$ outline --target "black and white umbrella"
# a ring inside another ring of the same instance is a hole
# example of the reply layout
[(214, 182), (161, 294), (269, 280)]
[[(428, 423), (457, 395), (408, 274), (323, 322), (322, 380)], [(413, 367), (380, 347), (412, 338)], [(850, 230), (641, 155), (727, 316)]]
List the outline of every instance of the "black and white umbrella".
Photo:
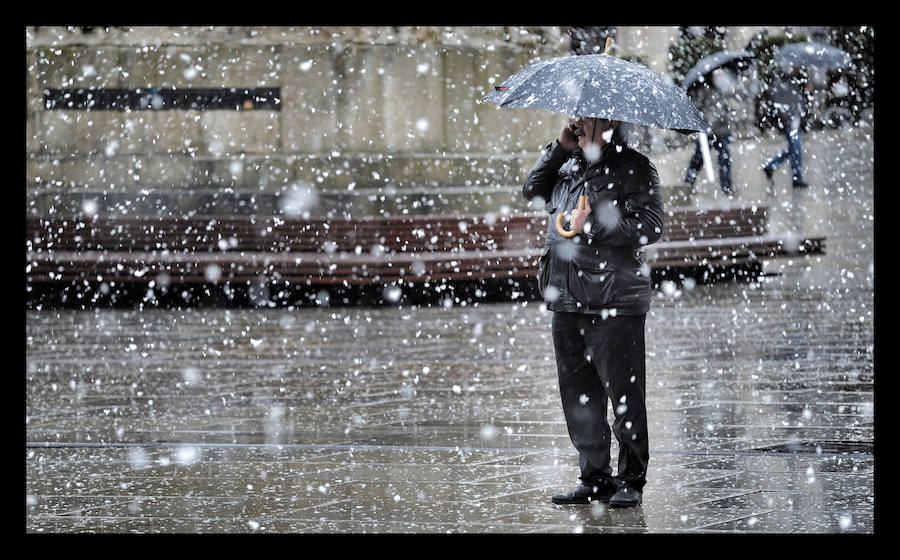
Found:
[(675, 130), (684, 134), (708, 130), (708, 126), (699, 112), (683, 91), (669, 79), (641, 65), (624, 60), (605, 53), (603, 54), (573, 55), (548, 59), (530, 65), (511, 76), (481, 100), (495, 103), (501, 107), (514, 107), (547, 110), (573, 116), (609, 119), (658, 128)]
[[(504, 81), (481, 100), (495, 103), (501, 107), (514, 107), (544, 110), (580, 117), (600, 118), (677, 131), (684, 134), (699, 132), (704, 138), (709, 126), (684, 91), (667, 78), (641, 65), (629, 62), (607, 54), (612, 41), (608, 38), (603, 54), (576, 55), (552, 58), (529, 65)], [(575, 236), (575, 231), (566, 231), (562, 225), (563, 214), (559, 213), (556, 222), (557, 231), (564, 237)], [(584, 209), (586, 196), (580, 195), (578, 209)]]

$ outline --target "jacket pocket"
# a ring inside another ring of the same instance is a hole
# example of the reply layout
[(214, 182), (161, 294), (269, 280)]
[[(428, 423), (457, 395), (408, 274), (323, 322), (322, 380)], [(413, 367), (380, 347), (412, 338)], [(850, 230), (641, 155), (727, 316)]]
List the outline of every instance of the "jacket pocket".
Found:
[(585, 306), (595, 308), (607, 305), (614, 300), (614, 291), (615, 271), (603, 263), (584, 263), (572, 262), (568, 272), (569, 291), (575, 300)]
[(539, 261), (538, 282), (539, 291), (542, 297), (546, 300), (549, 298), (555, 300), (559, 293), (558, 288), (553, 287), (548, 291), (548, 287), (552, 271), (552, 259), (548, 258), (551, 247), (547, 246), (543, 251)]

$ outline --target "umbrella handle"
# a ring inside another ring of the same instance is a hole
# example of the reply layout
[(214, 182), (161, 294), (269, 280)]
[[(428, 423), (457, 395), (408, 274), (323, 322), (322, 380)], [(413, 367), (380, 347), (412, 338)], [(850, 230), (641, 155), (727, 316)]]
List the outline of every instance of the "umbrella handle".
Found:
[(605, 44), (603, 54), (612, 54), (609, 52), (613, 42), (613, 39), (610, 37), (608, 37), (605, 42)]
[[(579, 232), (575, 231), (569, 231), (565, 230), (562, 224), (564, 213), (560, 212), (557, 216), (556, 221), (556, 228), (559, 234), (564, 237), (569, 238), (574, 237)], [(586, 195), (579, 195), (578, 210), (584, 210), (587, 197)]]

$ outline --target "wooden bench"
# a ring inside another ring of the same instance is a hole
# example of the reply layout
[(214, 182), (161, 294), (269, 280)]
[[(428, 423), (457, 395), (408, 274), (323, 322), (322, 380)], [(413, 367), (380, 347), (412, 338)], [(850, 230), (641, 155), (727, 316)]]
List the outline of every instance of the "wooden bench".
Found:
[[(533, 283), (548, 223), (546, 213), (488, 216), (432, 216), (301, 218), (274, 216), (161, 216), (33, 217), (26, 218), (26, 279), (29, 286), (78, 284), (200, 285), (282, 283), (309, 287), (408, 286), (479, 281), (506, 281), (518, 284)], [(664, 238), (646, 248), (645, 259), (657, 279), (673, 279), (757, 267), (763, 259), (824, 251), (824, 237), (785, 240), (768, 232), (766, 207), (737, 208), (700, 210), (681, 207), (667, 212)]]

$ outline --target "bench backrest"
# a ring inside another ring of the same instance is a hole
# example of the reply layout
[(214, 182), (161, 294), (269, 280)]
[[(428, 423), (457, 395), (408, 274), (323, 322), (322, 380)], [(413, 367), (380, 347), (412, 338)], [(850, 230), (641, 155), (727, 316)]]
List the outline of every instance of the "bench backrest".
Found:
[[(377, 253), (433, 251), (512, 249), (543, 246), (548, 223), (547, 213), (498, 216), (429, 216), (309, 218), (305, 219), (276, 216), (187, 216), (171, 217), (137, 216), (53, 217), (27, 217), (26, 222), (26, 242), (28, 250), (172, 251), (177, 252), (268, 251)], [(767, 234), (767, 209), (763, 207), (718, 209), (677, 209), (666, 212), (663, 240), (713, 239)]]

